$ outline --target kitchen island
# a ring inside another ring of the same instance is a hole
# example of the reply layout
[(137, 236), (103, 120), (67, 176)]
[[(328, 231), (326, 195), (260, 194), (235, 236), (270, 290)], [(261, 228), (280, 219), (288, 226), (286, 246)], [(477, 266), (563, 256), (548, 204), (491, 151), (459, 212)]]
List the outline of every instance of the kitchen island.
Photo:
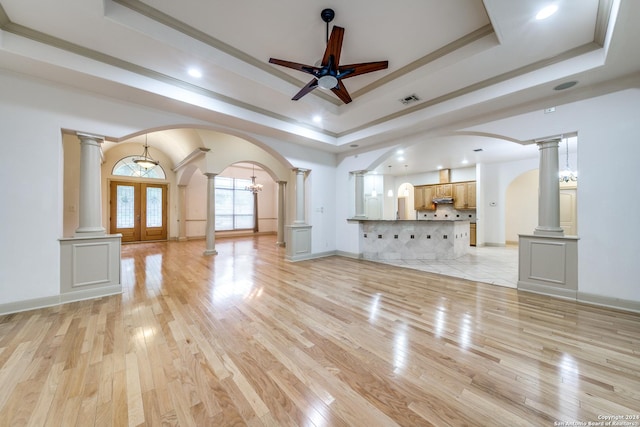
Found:
[(470, 220), (384, 220), (350, 219), (349, 221), (359, 221), (359, 240), (360, 256), (365, 259), (372, 260), (426, 260), (455, 259), (468, 253), (470, 241)]

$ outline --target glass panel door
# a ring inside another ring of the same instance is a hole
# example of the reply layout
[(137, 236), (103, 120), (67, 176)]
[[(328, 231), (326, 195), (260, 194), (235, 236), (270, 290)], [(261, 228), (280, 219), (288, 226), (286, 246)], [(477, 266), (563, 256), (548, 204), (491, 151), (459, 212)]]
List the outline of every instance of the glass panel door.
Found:
[(167, 240), (166, 214), (167, 198), (166, 199), (167, 186), (160, 184), (141, 184), (142, 190), (144, 197), (142, 201), (142, 215), (144, 220), (141, 226), (141, 240)]
[(160, 184), (133, 183), (112, 181), (110, 189), (110, 233), (117, 234), (122, 234), (122, 242), (146, 241), (151, 240), (167, 240), (167, 185)]
[(116, 182), (111, 182), (110, 193), (110, 233), (115, 234), (122, 234), (122, 242), (140, 241), (140, 217), (139, 213), (140, 209), (139, 195), (140, 189), (139, 184), (134, 183)]

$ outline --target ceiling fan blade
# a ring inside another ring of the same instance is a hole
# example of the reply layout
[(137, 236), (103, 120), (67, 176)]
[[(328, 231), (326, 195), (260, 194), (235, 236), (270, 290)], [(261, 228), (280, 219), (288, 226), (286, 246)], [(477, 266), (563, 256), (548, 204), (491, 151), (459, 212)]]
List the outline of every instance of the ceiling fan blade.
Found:
[(333, 28), (321, 63), (323, 67), (329, 64), (329, 58), (333, 55), (333, 63), (336, 68), (339, 63), (340, 57), (344, 34), (344, 28), (335, 26)]
[(346, 104), (350, 103), (352, 100), (346, 88), (342, 82), (343, 81), (338, 81), (338, 85), (335, 88), (331, 89), (342, 101)]
[(380, 61), (376, 62), (362, 63), (357, 64), (343, 65), (339, 66), (339, 71), (338, 78), (344, 79), (359, 75), (381, 70), (388, 68), (388, 61)]
[(300, 71), (310, 74), (314, 74), (321, 70), (317, 67), (304, 64), (297, 63), (289, 61), (272, 58), (270, 58), (269, 63), (278, 65)]
[(298, 100), (308, 93), (310, 92), (318, 86), (317, 81), (315, 78), (312, 80), (299, 91), (292, 99), (293, 100)]

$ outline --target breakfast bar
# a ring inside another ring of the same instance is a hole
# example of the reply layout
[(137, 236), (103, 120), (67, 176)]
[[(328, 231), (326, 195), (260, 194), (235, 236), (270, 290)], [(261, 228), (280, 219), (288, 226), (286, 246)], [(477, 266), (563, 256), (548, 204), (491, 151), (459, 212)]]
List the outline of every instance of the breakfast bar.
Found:
[(359, 223), (359, 240), (360, 256), (365, 259), (372, 260), (416, 260), (421, 259), (428, 260), (455, 259), (463, 255), (467, 254), (470, 242), (470, 220), (379, 220), (357, 219)]

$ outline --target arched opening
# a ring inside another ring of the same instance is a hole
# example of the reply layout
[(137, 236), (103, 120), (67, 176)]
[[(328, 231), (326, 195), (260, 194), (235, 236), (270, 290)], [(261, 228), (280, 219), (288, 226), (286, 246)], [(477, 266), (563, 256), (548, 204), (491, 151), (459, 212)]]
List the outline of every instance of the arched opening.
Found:
[[(258, 233), (265, 234), (275, 234), (277, 230), (277, 208), (278, 186), (269, 173), (262, 168), (251, 162), (238, 162), (227, 167), (215, 176), (215, 228), (217, 237), (226, 237)], [(188, 240), (193, 239), (204, 238), (206, 230), (206, 206), (207, 176), (198, 169), (190, 178), (184, 186), (185, 229), (184, 238)], [(251, 176), (256, 176), (256, 182), (263, 186), (262, 190), (255, 194), (245, 188), (251, 183)]]

